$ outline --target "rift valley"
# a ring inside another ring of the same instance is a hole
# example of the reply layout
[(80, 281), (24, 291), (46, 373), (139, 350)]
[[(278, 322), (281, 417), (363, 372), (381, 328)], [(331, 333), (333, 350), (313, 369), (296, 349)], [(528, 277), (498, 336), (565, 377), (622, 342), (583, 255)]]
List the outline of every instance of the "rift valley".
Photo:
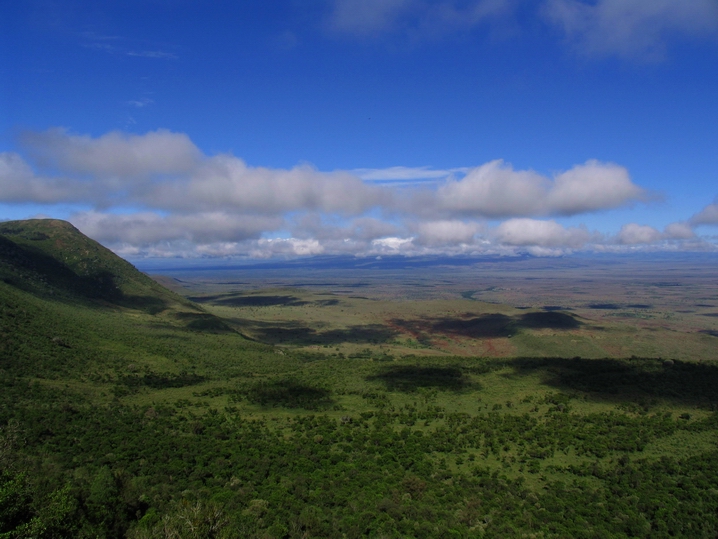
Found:
[(149, 268), (152, 279), (60, 220), (0, 222), (0, 537), (101, 537), (105, 538), (296, 537), (715, 537), (718, 533), (718, 290), (715, 283), (715, 258), (700, 256), (479, 259), (314, 260), (298, 263)]

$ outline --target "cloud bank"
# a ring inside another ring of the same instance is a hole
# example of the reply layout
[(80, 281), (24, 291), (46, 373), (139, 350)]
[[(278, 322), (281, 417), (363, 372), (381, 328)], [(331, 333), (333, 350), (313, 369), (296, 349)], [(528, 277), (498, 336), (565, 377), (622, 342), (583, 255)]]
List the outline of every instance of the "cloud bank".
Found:
[(57, 128), (41, 132), (27, 132), (20, 138), (24, 153), (0, 152), (0, 203), (12, 204), (76, 205), (72, 221), (84, 232), (126, 256), (304, 256), (320, 254), (347, 254), (370, 256), (389, 254), (514, 254), (520, 252), (551, 256), (584, 249), (614, 248), (698, 242), (694, 227), (718, 223), (718, 204), (709, 205), (686, 221), (668, 225), (663, 232), (645, 225), (628, 223), (613, 238), (582, 226), (565, 226), (556, 219), (612, 210), (650, 201), (653, 195), (633, 182), (627, 169), (619, 165), (591, 160), (547, 177), (532, 170), (517, 170), (499, 159), (476, 167), (435, 170), (425, 167), (403, 167), (322, 172), (307, 164), (284, 169), (251, 166), (232, 154), (205, 155), (185, 134), (159, 130), (140, 135), (115, 132), (93, 137)]

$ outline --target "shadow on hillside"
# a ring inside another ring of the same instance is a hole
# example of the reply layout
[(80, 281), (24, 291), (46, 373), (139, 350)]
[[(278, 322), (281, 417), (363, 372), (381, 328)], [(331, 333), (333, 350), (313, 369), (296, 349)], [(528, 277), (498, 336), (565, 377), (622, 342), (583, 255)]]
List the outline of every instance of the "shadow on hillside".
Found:
[(119, 301), (120, 304), (134, 309), (141, 310), (149, 314), (154, 315), (158, 314), (170, 307), (168, 303), (160, 298), (152, 296), (124, 295)]
[(82, 297), (115, 301), (122, 299), (122, 294), (116, 285), (112, 274), (105, 271), (89, 276), (80, 276), (67, 266), (54, 258), (38, 250), (20, 245), (0, 235), (0, 258), (7, 263), (2, 278), (6, 283), (28, 292), (43, 295), (49, 292), (48, 287), (53, 287)]
[(57, 259), (34, 248), (18, 244), (0, 235), (0, 260), (5, 261), (4, 267), (0, 267), (0, 280), (16, 288), (40, 297), (50, 297), (55, 300), (62, 301), (84, 299), (105, 301), (116, 305), (145, 311), (151, 314), (156, 314), (166, 309), (169, 304), (160, 298), (152, 296), (126, 295), (121, 290), (114, 274), (106, 270), (96, 271), (88, 275), (81, 275)]
[(526, 374), (541, 371), (545, 376), (544, 383), (564, 391), (579, 391), (587, 393), (589, 397), (610, 400), (641, 400), (647, 397), (701, 405), (712, 409), (718, 406), (718, 365), (711, 363), (668, 361), (657, 359), (633, 359), (629, 360), (603, 359), (522, 358), (511, 362), (517, 375)]
[(246, 393), (247, 400), (251, 403), (266, 407), (299, 408), (309, 410), (320, 410), (328, 408), (334, 404), (329, 390), (304, 384), (293, 380), (279, 380), (268, 382), (260, 382), (249, 389)]
[(366, 377), (366, 381), (378, 381), (383, 383), (389, 391), (413, 392), (423, 388), (434, 389), (446, 391), (459, 391), (471, 388), (476, 390), (476, 385), (466, 376), (462, 370), (456, 367), (410, 366), (390, 366), (384, 368), (377, 374)]
[(214, 333), (235, 333), (235, 331), (231, 328), (221, 319), (213, 315), (205, 313), (177, 313), (175, 317), (185, 322), (185, 327), (190, 330)]

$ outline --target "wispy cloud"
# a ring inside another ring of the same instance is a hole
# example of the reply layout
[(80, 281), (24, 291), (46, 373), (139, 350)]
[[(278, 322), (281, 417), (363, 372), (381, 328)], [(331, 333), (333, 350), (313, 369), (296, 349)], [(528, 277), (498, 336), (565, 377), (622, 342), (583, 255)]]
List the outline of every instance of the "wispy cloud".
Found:
[(468, 167), (463, 167), (444, 170), (431, 168), (427, 166), (421, 167), (413, 167), (396, 166), (380, 169), (356, 169), (349, 171), (363, 180), (373, 182), (388, 184), (392, 183), (401, 184), (413, 183), (442, 180), (459, 175), (463, 176), (471, 169)]
[(326, 23), (329, 30), (337, 34), (363, 38), (369, 38), (397, 32), (401, 32), (416, 38), (446, 34), (455, 31), (471, 28), (492, 18), (510, 13), (516, 2), (512, 0), (472, 0), (468, 1), (448, 0), (431, 1), (415, 0), (331, 0), (329, 13)]
[(93, 32), (84, 32), (80, 34), (83, 47), (105, 52), (110, 54), (144, 58), (174, 60), (178, 59), (178, 55), (174, 53), (163, 50), (155, 49), (138, 49), (142, 44), (121, 36), (112, 36), (104, 35)]
[(127, 56), (136, 57), (150, 58), (155, 59), (164, 59), (175, 60), (179, 58), (176, 54), (164, 51), (154, 50), (150, 50), (148, 51), (129, 51), (125, 53)]
[(126, 101), (127, 105), (138, 108), (143, 108), (154, 103), (154, 100), (151, 99), (146, 97), (144, 97), (136, 100), (132, 100)]
[(693, 38), (718, 35), (718, 3), (713, 0), (600, 0), (589, 2), (582, 0), (546, 0), (542, 10), (548, 19), (562, 28), (568, 41), (582, 52), (591, 55), (614, 55), (651, 60), (663, 59), (668, 40), (676, 37)]
[(539, 0), (535, 2), (522, 2), (513, 0), (327, 0), (330, 7), (325, 25), (334, 34), (363, 39), (373, 39), (395, 34), (415, 39), (448, 35), (460, 30), (468, 31), (491, 22), (503, 21), (519, 26), (518, 11), (561, 29), (569, 46), (585, 55), (594, 56), (616, 55), (625, 58), (654, 61), (663, 59), (670, 42), (676, 39), (716, 38), (718, 34), (718, 3), (714, 0)]

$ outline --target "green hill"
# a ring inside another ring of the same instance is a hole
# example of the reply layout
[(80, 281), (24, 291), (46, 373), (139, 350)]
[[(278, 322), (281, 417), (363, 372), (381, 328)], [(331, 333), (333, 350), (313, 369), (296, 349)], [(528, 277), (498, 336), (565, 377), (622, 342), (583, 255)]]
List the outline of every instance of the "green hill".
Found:
[(88, 299), (155, 312), (181, 305), (187, 308), (193, 308), (189, 302), (170, 292), (136, 269), (132, 265), (91, 239), (85, 236), (68, 222), (51, 219), (34, 219), (0, 223), (0, 279), (5, 283), (40, 296), (56, 295), (64, 299)]
[[(3, 372), (45, 378), (77, 378), (92, 372), (101, 377), (109, 370), (116, 374), (127, 372), (127, 368), (176, 372), (197, 367), (199, 355), (204, 357), (215, 346), (202, 341), (221, 334), (243, 346), (248, 343), (218, 318), (197, 305), (166, 289), (100, 244), (85, 236), (69, 223), (58, 219), (0, 222), (0, 368)], [(175, 335), (175, 341), (190, 334), (195, 336), (191, 343), (175, 353), (166, 345), (167, 335)]]

